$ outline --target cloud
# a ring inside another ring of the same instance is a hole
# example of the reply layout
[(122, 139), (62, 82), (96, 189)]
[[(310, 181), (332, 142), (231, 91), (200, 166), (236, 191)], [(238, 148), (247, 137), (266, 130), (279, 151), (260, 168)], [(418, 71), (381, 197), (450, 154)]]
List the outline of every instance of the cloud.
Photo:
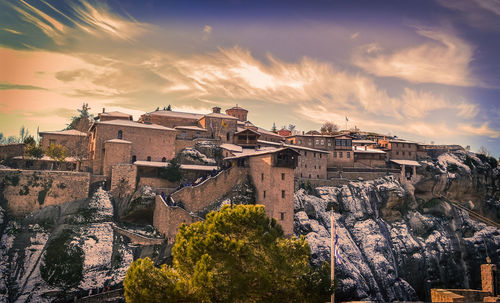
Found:
[(29, 85), (23, 85), (0, 82), (0, 90), (43, 90), (45, 89), (40, 87)]
[(203, 33), (203, 34), (202, 40), (207, 40), (211, 34), (212, 33), (212, 29), (214, 29), (209, 25), (205, 25), (202, 31)]
[(46, 1), (40, 1), (33, 5), (23, 0), (12, 3), (7, 3), (24, 21), (31, 24), (41, 31), (57, 45), (60, 47), (74, 45), (76, 41), (83, 40), (90, 37), (101, 39), (113, 39), (131, 41), (146, 30), (146, 25), (138, 22), (130, 17), (126, 17), (113, 13), (107, 5), (103, 2), (97, 2), (93, 5), (84, 0), (71, 2), (68, 2), (69, 8), (67, 13), (62, 12)]
[(500, 2), (497, 0), (438, 0), (437, 2), (442, 6), (459, 13), (460, 14), (454, 14), (453, 18), (456, 20), (462, 20), (472, 27), (481, 28), (486, 28), (490, 30), (499, 31), (500, 29)]
[(490, 128), (488, 122), (484, 122), (481, 126), (477, 127), (467, 124), (461, 124), (459, 125), (459, 129), (465, 133), (466, 135), (470, 135), (485, 136), (495, 139), (499, 138), (500, 136), (500, 131), (496, 130)]
[(353, 57), (353, 63), (367, 72), (379, 76), (400, 78), (415, 83), (434, 83), (461, 86), (474, 86), (480, 84), (472, 78), (469, 71), (469, 64), (472, 60), (473, 51), (473, 47), (461, 39), (453, 35), (433, 30), (426, 30), (420, 29), (416, 32), (430, 41), (413, 47), (407, 48), (390, 53), (384, 52), (378, 44), (369, 44), (362, 47)]
[(468, 103), (462, 103), (458, 105), (457, 108), (459, 111), (457, 114), (459, 117), (468, 118), (470, 119), (476, 117), (479, 112), (479, 109), (477, 105)]
[(350, 37), (351, 40), (353, 40), (359, 37), (359, 32), (355, 32), (357, 33), (352, 34)]
[(2, 28), (2, 30), (3, 30), (10, 33), (17, 35), (22, 35), (23, 33), (19, 31), (13, 29), (7, 28)]

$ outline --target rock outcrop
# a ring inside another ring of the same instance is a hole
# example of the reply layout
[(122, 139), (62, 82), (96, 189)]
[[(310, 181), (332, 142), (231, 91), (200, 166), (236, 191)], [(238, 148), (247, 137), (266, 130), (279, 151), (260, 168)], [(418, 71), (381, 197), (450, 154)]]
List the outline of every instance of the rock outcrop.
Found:
[(295, 193), (295, 233), (306, 237), (311, 249), (312, 262), (317, 265), (330, 260), (330, 213), (327, 209), (333, 206), (340, 258), (336, 267), (336, 276), (338, 283), (336, 294), (338, 300), (374, 300), (381, 301), (430, 300), (429, 293), (431, 288), (471, 288), (480, 289), (480, 264), (485, 262), (487, 252), (493, 262), (500, 265), (500, 230), (470, 219), (466, 211), (459, 210), (440, 200), (417, 200), (413, 194), (412, 186), (402, 186), (396, 178), (390, 176), (372, 181), (350, 183), (341, 187), (321, 187), (316, 189), (317, 196), (308, 195), (303, 189)]

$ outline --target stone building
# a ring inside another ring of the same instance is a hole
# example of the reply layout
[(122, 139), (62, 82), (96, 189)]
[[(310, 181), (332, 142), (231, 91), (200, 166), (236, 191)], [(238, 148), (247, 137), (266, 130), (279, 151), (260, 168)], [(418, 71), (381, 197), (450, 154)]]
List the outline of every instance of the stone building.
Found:
[(82, 158), (87, 158), (88, 154), (88, 138), (87, 133), (82, 132), (77, 130), (65, 130), (61, 131), (52, 131), (40, 132), (41, 139), (40, 143), (43, 150), (45, 151), (52, 144), (59, 144), (65, 147), (67, 156)]
[(327, 179), (327, 161), (329, 153), (328, 151), (300, 146), (282, 143), (278, 143), (260, 140), (258, 140), (259, 146), (268, 147), (276, 147), (274, 148), (285, 147), (292, 148), (299, 153), (298, 164), (295, 169), (294, 174), (295, 178), (310, 179)]
[(379, 139), (378, 142), (379, 147), (383, 150), (386, 151), (388, 160), (396, 159), (403, 160), (417, 160), (417, 144), (418, 143), (399, 139)]
[(354, 158), (354, 167), (386, 167), (386, 152), (382, 150), (378, 149), (370, 148), (366, 145), (364, 146), (353, 146)]
[(190, 113), (173, 111), (161, 110), (151, 112), (144, 114), (139, 118), (139, 122), (159, 125), (164, 126), (169, 128), (173, 128), (179, 126), (199, 126), (198, 122), (204, 115), (202, 114)]
[(177, 126), (173, 128), (178, 131), (177, 138), (177, 139), (184, 140), (191, 140), (199, 138), (207, 138), (209, 137), (208, 132), (207, 130), (198, 126)]
[[(104, 170), (112, 165), (119, 164), (118, 162), (127, 163), (134, 162), (138, 160), (166, 162), (175, 156), (175, 139), (178, 132), (174, 129), (154, 124), (147, 124), (124, 120), (110, 120), (112, 121), (95, 122), (90, 129), (89, 157), (92, 163), (91, 167), (94, 174), (105, 174), (109, 172)], [(106, 155), (107, 148), (111, 148), (111, 151)]]
[(248, 168), (249, 174), (254, 185), (257, 190), (256, 195), (256, 203), (264, 205), (268, 216), (274, 218), (281, 224), (286, 235), (293, 235), (293, 217), (294, 171), (298, 164), (298, 159), (299, 153), (291, 148), (284, 147), (261, 150), (255, 150), (252, 152), (243, 152), (241, 155), (225, 158), (225, 161), (230, 161), (233, 166)]
[(287, 137), (292, 135), (292, 132), (290, 130), (283, 128), (281, 129), (277, 132), (278, 134), (279, 135), (283, 137)]
[(212, 113), (203, 116), (198, 122), (201, 127), (207, 130), (209, 137), (213, 139), (219, 139), (223, 142), (228, 143), (233, 143), (233, 137), (237, 130), (237, 122), (238, 118), (224, 114), (220, 113), (220, 107), (214, 107)]
[(226, 114), (230, 116), (236, 117), (238, 120), (239, 121), (247, 121), (247, 118), (248, 110), (244, 109), (240, 107), (236, 104), (236, 106), (232, 108), (226, 110)]
[(132, 121), (133, 119), (132, 115), (120, 112), (119, 111), (105, 112), (105, 111), (104, 107), (102, 113), (99, 113), (98, 116), (98, 120), (102, 122), (104, 121), (119, 120), (127, 120)]
[(354, 155), (352, 149), (352, 137), (347, 135), (324, 135), (304, 134), (302, 135), (295, 135), (287, 137), (287, 143), (301, 146), (329, 151), (328, 160), (328, 167), (350, 167), (354, 166)]
[(19, 156), (23, 156), (25, 151), (25, 144), (23, 143), (12, 143), (10, 144), (1, 144), (0, 147), (0, 161), (9, 159), (13, 157)]

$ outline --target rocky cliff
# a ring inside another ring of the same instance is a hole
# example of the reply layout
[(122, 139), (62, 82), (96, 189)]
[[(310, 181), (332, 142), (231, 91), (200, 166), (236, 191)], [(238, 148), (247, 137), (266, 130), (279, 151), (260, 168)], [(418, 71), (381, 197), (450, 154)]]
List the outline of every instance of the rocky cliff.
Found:
[[(310, 245), (313, 263), (317, 264), (330, 260), (330, 209), (333, 205), (340, 259), (335, 270), (338, 286), (336, 293), (338, 300), (362, 300), (367, 299), (381, 301), (408, 300), (430, 300), (429, 293), (431, 288), (465, 288), (480, 289), (480, 264), (485, 263), (487, 255), (500, 267), (500, 230), (470, 218), (467, 211), (461, 210), (439, 198), (442, 194), (484, 213), (486, 208), (499, 203), (498, 169), (486, 165), (479, 159), (473, 159), (484, 168), (481, 175), (475, 169), (467, 170), (465, 153), (445, 155), (436, 160), (423, 163), (422, 169), (427, 172), (416, 185), (407, 184), (403, 185), (394, 177), (390, 176), (372, 181), (352, 182), (341, 187), (319, 187), (313, 194), (300, 189), (295, 195), (295, 233), (306, 237)], [(484, 200), (495, 200), (489, 204)], [(453, 160), (456, 166), (449, 165)]]

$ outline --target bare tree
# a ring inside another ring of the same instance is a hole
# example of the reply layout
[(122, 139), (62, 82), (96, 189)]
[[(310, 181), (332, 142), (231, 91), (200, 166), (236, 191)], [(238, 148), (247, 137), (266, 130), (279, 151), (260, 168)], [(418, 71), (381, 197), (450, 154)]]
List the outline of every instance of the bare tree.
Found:
[(326, 122), (321, 126), (320, 130), (321, 134), (334, 134), (339, 130), (338, 125), (337, 125), (332, 122)]
[(482, 154), (488, 157), (491, 157), (491, 153), (485, 146), (481, 146), (478, 151), (479, 154)]
[(288, 126), (288, 130), (290, 130), (292, 132), (295, 130), (296, 126), (297, 125), (289, 124)]

